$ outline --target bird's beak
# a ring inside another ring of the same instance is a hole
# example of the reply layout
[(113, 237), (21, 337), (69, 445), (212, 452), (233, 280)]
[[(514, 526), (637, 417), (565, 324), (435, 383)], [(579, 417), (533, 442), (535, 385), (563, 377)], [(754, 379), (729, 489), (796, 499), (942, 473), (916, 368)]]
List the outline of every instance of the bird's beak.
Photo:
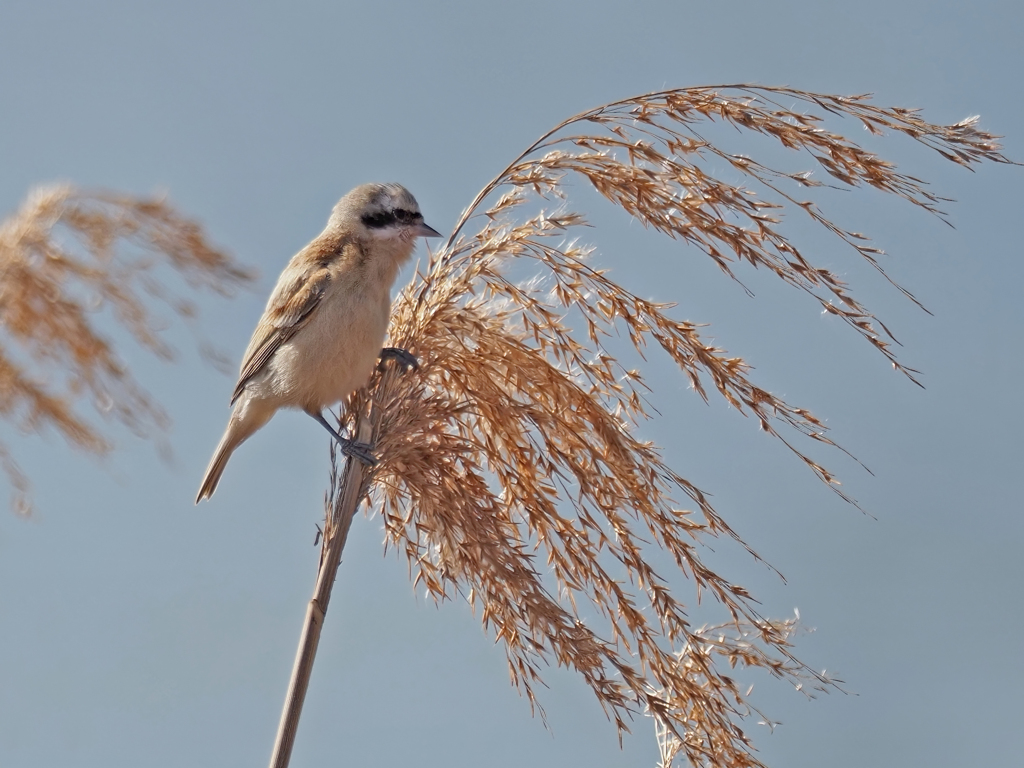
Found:
[(441, 234), (425, 223), (421, 222), (417, 226), (413, 231), (414, 235), (420, 237), (442, 237)]

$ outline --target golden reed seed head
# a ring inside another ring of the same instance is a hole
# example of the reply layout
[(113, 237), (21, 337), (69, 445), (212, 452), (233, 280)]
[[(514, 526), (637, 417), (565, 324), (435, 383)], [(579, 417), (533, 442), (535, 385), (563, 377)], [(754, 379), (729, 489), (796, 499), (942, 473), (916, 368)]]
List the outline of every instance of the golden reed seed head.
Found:
[[(626, 730), (634, 713), (646, 712), (657, 719), (665, 767), (676, 757), (696, 766), (759, 766), (740, 724), (752, 711), (733, 666), (762, 667), (809, 690), (836, 685), (792, 656), (789, 641), (797, 622), (763, 618), (748, 593), (702, 561), (702, 539), (724, 535), (743, 543), (698, 488), (664, 464), (656, 447), (639, 439), (632, 428), (649, 414), (643, 374), (619, 363), (605, 341), (620, 334), (643, 355), (667, 353), (702, 399), (717, 394), (789, 446), (817, 477), (846, 499), (830, 472), (809, 456), (800, 440), (834, 447), (821, 420), (756, 385), (746, 362), (703, 340), (697, 324), (673, 318), (670, 306), (641, 299), (596, 267), (570, 237), (587, 221), (567, 208), (570, 176), (580, 177), (646, 226), (697, 247), (733, 278), (742, 263), (768, 270), (840, 318), (907, 376), (915, 375), (894, 358), (889, 333), (834, 274), (815, 265), (778, 227), (778, 215), (787, 208), (803, 212), (884, 274), (866, 238), (832, 223), (818, 207), (797, 197), (820, 184), (804, 172), (780, 169), (717, 148), (696, 133), (694, 124), (716, 120), (771, 137), (801, 151), (839, 184), (873, 186), (936, 213), (940, 199), (919, 182), (825, 126), (824, 116), (848, 116), (872, 130), (902, 133), (958, 163), (1006, 162), (994, 138), (969, 121), (952, 126), (929, 125), (913, 111), (878, 108), (865, 97), (843, 98), (793, 90), (743, 87), (670, 90), (606, 105), (569, 119), (544, 136), (485, 187), (464, 213), (444, 247), (394, 302), (390, 343), (415, 353), (422, 367), (413, 375), (380, 374), (350, 405), (349, 418), (373, 401), (378, 455), (371, 492), (380, 502), (388, 544), (406, 554), (415, 581), (437, 600), (464, 594), (506, 649), (512, 680), (533, 702), (544, 664), (553, 662), (579, 671), (617, 727)], [(532, 262), (541, 278), (518, 284), (507, 276), (510, 263)], [(743, 187), (713, 175), (726, 166), (745, 179)], [(462, 231), (476, 213), (483, 228), (469, 236)], [(667, 558), (679, 569), (675, 575), (654, 568)], [(710, 625), (697, 626), (697, 615), (718, 616)], [(679, 595), (679, 583), (693, 584), (694, 594)]]

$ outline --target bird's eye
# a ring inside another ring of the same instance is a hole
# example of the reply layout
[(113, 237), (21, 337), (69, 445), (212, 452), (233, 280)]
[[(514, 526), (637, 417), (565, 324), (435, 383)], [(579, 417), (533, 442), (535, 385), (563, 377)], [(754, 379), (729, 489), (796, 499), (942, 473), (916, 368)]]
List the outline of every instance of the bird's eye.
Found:
[(396, 224), (410, 224), (423, 218), (420, 213), (411, 211), (404, 209), (396, 209), (392, 211), (380, 211), (373, 213), (364, 214), (361, 218), (364, 225), (372, 229), (379, 229)]
[(372, 229), (379, 229), (395, 223), (396, 219), (395, 213), (380, 211), (372, 214), (364, 214), (361, 218), (364, 225)]

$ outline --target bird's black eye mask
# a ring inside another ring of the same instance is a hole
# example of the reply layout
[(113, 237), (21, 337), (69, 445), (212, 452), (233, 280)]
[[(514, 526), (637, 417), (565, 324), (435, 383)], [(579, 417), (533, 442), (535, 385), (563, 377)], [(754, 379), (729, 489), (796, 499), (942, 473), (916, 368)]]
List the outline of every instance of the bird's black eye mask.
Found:
[(379, 229), (396, 224), (411, 224), (423, 220), (422, 214), (402, 209), (395, 209), (391, 211), (381, 211), (370, 214), (364, 214), (361, 218), (364, 225), (372, 229)]

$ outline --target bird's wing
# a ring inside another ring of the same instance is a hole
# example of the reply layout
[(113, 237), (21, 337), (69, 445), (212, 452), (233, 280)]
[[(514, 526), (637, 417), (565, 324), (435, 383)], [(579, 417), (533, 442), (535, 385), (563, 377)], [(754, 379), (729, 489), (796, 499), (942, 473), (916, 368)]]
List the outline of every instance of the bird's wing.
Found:
[(330, 271), (321, 263), (314, 263), (304, 270), (298, 271), (292, 279), (282, 280), (276, 288), (247, 348), (243, 361), (239, 378), (231, 398), (231, 405), (235, 402), (248, 382), (262, 370), (277, 350), (305, 325), (312, 313), (316, 310), (326, 291), (330, 281)]

